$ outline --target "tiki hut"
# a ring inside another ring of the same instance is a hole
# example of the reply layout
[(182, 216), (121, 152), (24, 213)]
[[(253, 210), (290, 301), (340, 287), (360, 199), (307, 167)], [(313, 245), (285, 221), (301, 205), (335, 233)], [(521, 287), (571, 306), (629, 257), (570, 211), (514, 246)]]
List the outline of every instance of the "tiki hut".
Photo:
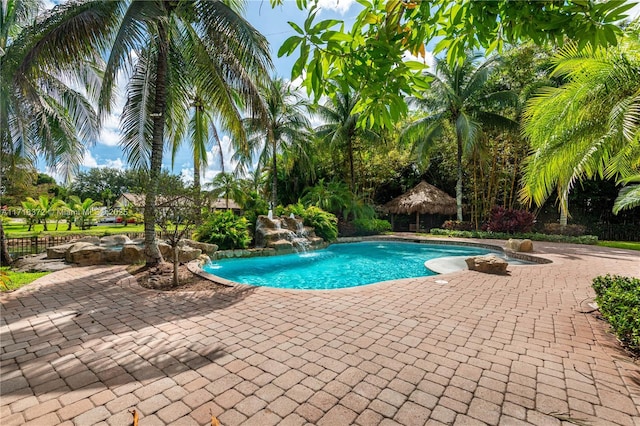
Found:
[(452, 215), (456, 214), (456, 200), (443, 191), (423, 181), (412, 189), (404, 194), (388, 202), (382, 207), (382, 211), (389, 214), (404, 214), (408, 215), (416, 213), (416, 231), (420, 230), (420, 214), (433, 214)]

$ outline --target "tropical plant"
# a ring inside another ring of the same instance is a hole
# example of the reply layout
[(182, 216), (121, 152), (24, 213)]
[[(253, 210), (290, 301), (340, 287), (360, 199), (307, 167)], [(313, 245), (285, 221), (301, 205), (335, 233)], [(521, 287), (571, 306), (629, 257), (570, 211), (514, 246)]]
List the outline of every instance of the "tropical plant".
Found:
[(240, 181), (231, 173), (219, 172), (208, 186), (211, 188), (211, 195), (216, 198), (224, 197), (225, 199), (226, 208), (229, 209), (229, 201), (230, 199), (237, 202), (242, 200), (245, 194)]
[[(467, 50), (500, 51), (504, 45), (516, 44), (524, 40), (532, 40), (537, 44), (561, 44), (565, 37), (577, 39), (582, 47), (588, 42), (601, 46), (615, 46), (620, 29), (619, 23), (634, 2), (560, 2), (553, 0), (541, 0), (533, 2), (514, 2), (510, 0), (497, 0), (492, 2), (439, 0), (427, 1), (374, 0), (358, 2), (363, 8), (350, 25), (335, 19), (320, 20), (321, 0), (300, 0), (296, 2), (300, 9), (308, 8), (308, 16), (303, 25), (289, 22), (295, 34), (284, 41), (278, 52), (279, 56), (290, 55), (297, 51), (297, 58), (292, 69), (291, 79), (302, 78), (303, 84), (318, 100), (324, 94), (333, 95), (333, 86), (324, 82), (338, 77), (362, 95), (356, 109), (361, 114), (361, 122), (391, 128), (407, 110), (404, 97), (423, 90), (426, 82), (419, 74), (424, 69), (425, 45), (435, 41), (435, 53), (447, 51), (447, 62), (462, 64)], [(282, 4), (285, 0), (270, 0), (273, 5)], [(407, 58), (409, 51), (416, 57)]]
[(298, 203), (279, 208), (277, 213), (288, 215), (293, 213), (303, 219), (304, 225), (309, 226), (314, 228), (316, 234), (328, 242), (336, 241), (338, 235), (337, 218), (331, 213), (325, 211), (318, 207), (314, 206), (305, 207), (302, 203)]
[(28, 231), (31, 231), (33, 225), (37, 223), (39, 215), (39, 205), (37, 201), (30, 197), (27, 197), (26, 200), (21, 202), (22, 209), (21, 214), (26, 220), (28, 227)]
[(39, 1), (6, 0), (0, 6), (0, 99), (0, 150), (3, 162), (8, 165), (17, 158), (24, 157), (34, 161), (38, 155), (43, 155), (49, 167), (60, 172), (68, 179), (79, 166), (85, 150), (85, 141), (96, 140), (98, 124), (97, 116), (86, 94), (93, 95), (97, 84), (97, 67), (100, 63), (99, 54), (83, 45), (79, 48), (85, 56), (85, 61), (79, 61), (65, 48), (59, 48), (59, 41), (69, 41), (68, 5), (60, 5), (50, 13), (37, 15), (40, 5)]
[[(93, 201), (90, 197), (83, 200), (76, 196), (70, 196), (66, 203), (67, 207), (72, 211), (72, 216), (73, 220), (78, 227), (83, 230), (89, 228), (95, 221), (98, 215), (98, 208), (102, 206), (101, 202)], [(71, 227), (71, 221), (69, 224), (69, 230)]]
[(324, 210), (335, 214), (339, 214), (349, 205), (349, 201), (352, 196), (348, 187), (344, 182), (333, 180), (326, 184), (323, 177), (314, 186), (306, 188), (304, 195), (301, 199), (302, 203), (307, 206), (314, 205)]
[(202, 225), (199, 226), (196, 232), (196, 239), (199, 241), (218, 245), (219, 249), (223, 250), (241, 248), (246, 248), (251, 240), (248, 229), (248, 222), (246, 218), (237, 216), (230, 210), (211, 212)]
[[(48, 166), (59, 172), (68, 180), (80, 163), (84, 153), (86, 140), (96, 140), (98, 120), (91, 103), (85, 95), (92, 96), (97, 85), (97, 71), (101, 62), (98, 51), (90, 48), (83, 42), (79, 47), (86, 60), (80, 61), (66, 49), (70, 36), (68, 16), (64, 12), (70, 5), (59, 5), (54, 12), (37, 16), (41, 5), (40, 1), (7, 0), (0, 3), (0, 163), (3, 169), (10, 164), (15, 177), (15, 170), (21, 170), (26, 157), (30, 164), (41, 154)], [(7, 251), (1, 250), (0, 263), (9, 265), (12, 261)], [(4, 241), (4, 227), (0, 223), (0, 240)]]
[(512, 91), (486, 92), (487, 81), (498, 62), (496, 58), (485, 61), (479, 66), (475, 65), (481, 56), (477, 54), (468, 54), (461, 63), (456, 62), (452, 65), (444, 60), (437, 61), (434, 73), (428, 73), (433, 80), (430, 91), (421, 99), (415, 97), (414, 102), (425, 110), (427, 115), (408, 125), (401, 135), (401, 139), (414, 145), (419, 159), (425, 156), (429, 148), (446, 133), (446, 126), (451, 126), (454, 130), (456, 142), (456, 165), (457, 175), (456, 190), (457, 220), (463, 221), (462, 201), (463, 193), (463, 156), (471, 151), (479, 140), (483, 127), (489, 126), (508, 129), (517, 127), (517, 123), (495, 111), (499, 107), (516, 104), (517, 98)]
[[(640, 97), (640, 32), (637, 21), (627, 32), (617, 48), (595, 49), (590, 46), (580, 51), (575, 44), (569, 44), (559, 51), (554, 60), (555, 69), (551, 75), (566, 78), (566, 83), (557, 88), (549, 87), (541, 89), (537, 95), (528, 102), (524, 117), (524, 133), (530, 140), (534, 151), (527, 161), (520, 195), (523, 201), (540, 205), (556, 190), (558, 195), (562, 225), (566, 225), (568, 214), (568, 195), (575, 182), (596, 177), (619, 178), (622, 183), (630, 183), (640, 178)], [(635, 185), (624, 188), (614, 208), (615, 212), (639, 205), (638, 189)]]
[(491, 211), (490, 216), (486, 224), (483, 225), (483, 230), (489, 232), (512, 233), (525, 233), (531, 231), (535, 223), (535, 216), (531, 213), (525, 210), (506, 209), (500, 206), (496, 206)]
[(359, 96), (348, 88), (345, 84), (341, 89), (323, 105), (316, 106), (314, 111), (324, 123), (314, 129), (316, 136), (320, 138), (321, 142), (326, 146), (337, 152), (346, 152), (346, 157), (348, 168), (348, 175), (345, 180), (349, 182), (349, 188), (352, 193), (356, 193), (356, 183), (354, 163), (354, 146), (356, 142), (356, 138), (378, 139), (379, 135), (369, 129), (358, 127), (359, 114), (354, 111)]
[[(247, 151), (237, 151), (236, 156), (244, 166), (251, 165), (257, 156), (258, 162), (255, 169), (262, 170), (269, 170), (271, 175), (271, 200), (272, 206), (276, 206), (278, 202), (277, 188), (278, 182), (278, 157), (282, 156), (282, 161), (286, 162), (292, 156), (303, 162), (308, 162), (309, 158), (305, 149), (310, 138), (309, 132), (310, 124), (304, 111), (306, 104), (299, 93), (283, 80), (277, 79), (261, 87), (261, 93), (267, 112), (266, 121), (258, 118), (249, 117), (244, 120), (246, 130), (249, 137)], [(308, 172), (312, 172), (313, 168), (307, 167)]]
[(242, 3), (203, 0), (185, 1), (158, 0), (154, 1), (132, 0), (103, 1), (99, 0), (86, 0), (69, 6), (71, 10), (88, 9), (92, 14), (80, 14), (70, 20), (75, 27), (71, 33), (74, 39), (62, 51), (70, 51), (88, 45), (92, 51), (109, 52), (99, 99), (99, 106), (101, 114), (110, 113), (117, 74), (123, 70), (131, 71), (127, 87), (127, 99), (121, 119), (123, 136), (121, 142), (129, 163), (136, 168), (146, 169), (149, 174), (149, 184), (145, 189), (145, 251), (148, 264), (154, 264), (162, 260), (156, 241), (155, 225), (158, 178), (161, 172), (166, 129), (178, 129), (173, 123), (182, 123), (192, 99), (192, 88), (197, 87), (198, 93), (223, 115), (233, 134), (243, 134), (241, 120), (236, 108), (237, 101), (254, 116), (259, 116), (263, 106), (255, 84), (268, 79), (268, 69), (271, 65), (266, 39), (238, 14)]

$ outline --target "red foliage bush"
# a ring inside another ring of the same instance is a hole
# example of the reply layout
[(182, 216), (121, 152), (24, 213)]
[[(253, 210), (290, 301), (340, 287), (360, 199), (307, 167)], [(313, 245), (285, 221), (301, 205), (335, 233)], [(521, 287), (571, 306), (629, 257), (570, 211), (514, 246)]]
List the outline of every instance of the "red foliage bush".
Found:
[(470, 231), (474, 229), (473, 222), (463, 221), (452, 220), (448, 220), (443, 223), (442, 228), (443, 229), (457, 231)]
[(483, 230), (491, 232), (520, 233), (530, 232), (535, 224), (535, 216), (528, 211), (524, 210), (507, 209), (497, 206), (491, 210), (489, 219), (483, 227)]

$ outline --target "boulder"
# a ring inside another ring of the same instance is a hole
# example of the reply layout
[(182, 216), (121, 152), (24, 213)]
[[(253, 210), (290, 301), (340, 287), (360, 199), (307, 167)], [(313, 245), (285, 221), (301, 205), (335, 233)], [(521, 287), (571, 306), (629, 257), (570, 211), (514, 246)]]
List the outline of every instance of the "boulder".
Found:
[(77, 242), (67, 251), (65, 259), (68, 262), (78, 264), (82, 266), (89, 265), (95, 265), (105, 263), (105, 253), (108, 249), (86, 242)]
[(168, 244), (163, 242), (158, 242), (158, 248), (162, 256), (165, 260), (173, 259), (173, 251), (172, 247)]
[(472, 270), (485, 273), (502, 275), (506, 274), (508, 265), (507, 261), (493, 254), (472, 257), (465, 259), (465, 261), (470, 271)]
[[(178, 247), (178, 261), (181, 263), (186, 263), (196, 259), (202, 254), (202, 251), (185, 245), (182, 247)], [(173, 248), (169, 244), (163, 243), (158, 243), (158, 246), (162, 255), (165, 260), (169, 261), (173, 261), (174, 257), (173, 252)]]
[(273, 248), (277, 251), (292, 250), (293, 248), (293, 243), (290, 241), (282, 239), (279, 240), (275, 241), (274, 241), (269, 244), (269, 247)]
[(143, 247), (133, 244), (127, 244), (122, 247), (120, 254), (120, 262), (130, 264), (140, 263), (145, 261), (145, 255)]
[(183, 246), (185, 247), (179, 248), (178, 255), (178, 259), (180, 263), (187, 263), (196, 259), (203, 253), (200, 249), (196, 249), (188, 246)]
[(211, 255), (217, 251), (219, 247), (215, 244), (211, 244), (192, 240), (188, 239), (180, 240), (179, 247), (187, 246), (196, 249), (200, 249), (204, 254)]
[(100, 243), (100, 238), (96, 236), (87, 236), (83, 237), (74, 241), (76, 243), (90, 243), (94, 245), (99, 245)]
[(58, 245), (56, 246), (48, 247), (46, 252), (48, 259), (65, 259), (67, 251), (76, 243), (68, 243), (66, 244)]
[(527, 239), (523, 240), (518, 250), (516, 251), (523, 252), (532, 252), (533, 250), (533, 244), (531, 240)]
[(109, 236), (105, 236), (100, 239), (100, 244), (104, 246), (121, 246), (132, 243), (131, 239), (125, 235), (111, 235)]
[(505, 248), (517, 252), (529, 252), (533, 251), (533, 245), (531, 240), (527, 239), (522, 240), (518, 239), (509, 239), (505, 245)]

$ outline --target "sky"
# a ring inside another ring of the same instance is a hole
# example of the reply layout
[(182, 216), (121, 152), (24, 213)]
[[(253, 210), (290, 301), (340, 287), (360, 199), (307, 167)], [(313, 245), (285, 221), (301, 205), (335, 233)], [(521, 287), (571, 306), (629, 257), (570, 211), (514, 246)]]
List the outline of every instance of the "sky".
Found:
[[(286, 22), (291, 21), (301, 24), (307, 16), (307, 12), (298, 10), (294, 0), (284, 0), (283, 5), (272, 8), (268, 0), (247, 0), (245, 18), (268, 39), (275, 68), (274, 76), (290, 79), (291, 68), (296, 58), (296, 51), (292, 57), (277, 58), (277, 52), (282, 43), (295, 32)], [(120, 136), (119, 127), (119, 114), (114, 113), (105, 120), (98, 140), (88, 142), (88, 147), (83, 160), (81, 170), (97, 167), (127, 168), (126, 160), (119, 145)], [(320, 0), (321, 10), (316, 19), (342, 19), (348, 27), (352, 24), (361, 8), (355, 0)], [(183, 147), (178, 153), (172, 168), (170, 150), (165, 148), (163, 167), (172, 173), (182, 175), (185, 181), (191, 181), (193, 177), (192, 157), (187, 147)], [(219, 154), (212, 147), (208, 154), (209, 164), (204, 173), (203, 183), (210, 182), (221, 169)], [(234, 165), (231, 163), (230, 140), (227, 135), (221, 134), (222, 143), (226, 148), (224, 154), (226, 171), (232, 170)], [(120, 95), (115, 111), (121, 111), (124, 101), (124, 79), (120, 85)], [(42, 161), (37, 165), (41, 170), (49, 173), (62, 183), (60, 177), (48, 170)], [(630, 16), (640, 16), (640, 3), (631, 10)], [(62, 0), (46, 0), (46, 4), (50, 7)]]

